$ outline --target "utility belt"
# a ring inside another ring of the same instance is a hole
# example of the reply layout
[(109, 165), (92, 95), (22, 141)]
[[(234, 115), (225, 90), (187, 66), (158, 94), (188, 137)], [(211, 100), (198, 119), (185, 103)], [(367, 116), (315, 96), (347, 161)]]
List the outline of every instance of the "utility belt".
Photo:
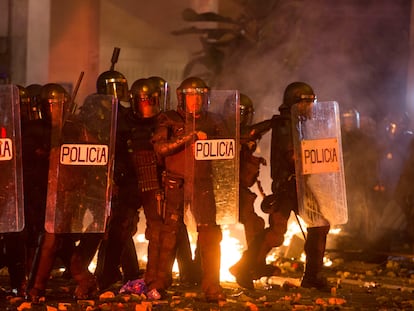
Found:
[(156, 192), (157, 209), (157, 213), (163, 218), (161, 219), (165, 219), (166, 213), (166, 205), (168, 197), (168, 191), (180, 189), (182, 189), (184, 185), (184, 179), (164, 171), (162, 174), (162, 181), (163, 189)]
[(170, 173), (164, 171), (162, 174), (162, 183), (165, 189), (179, 189), (183, 187), (184, 185), (184, 180), (183, 178)]

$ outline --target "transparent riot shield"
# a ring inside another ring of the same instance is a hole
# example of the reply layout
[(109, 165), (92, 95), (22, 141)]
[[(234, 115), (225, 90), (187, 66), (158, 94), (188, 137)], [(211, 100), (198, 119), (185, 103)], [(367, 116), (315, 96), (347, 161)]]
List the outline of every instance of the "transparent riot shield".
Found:
[(310, 227), (343, 224), (347, 222), (347, 209), (345, 183), (342, 152), (340, 123), (340, 119), (338, 103), (334, 101), (299, 103), (292, 107), (292, 127), (294, 147), (296, 178), (298, 196), (299, 214)]
[(197, 140), (186, 154), (185, 163), (185, 171), (186, 185), (184, 190), (186, 203), (186, 222), (193, 231), (193, 226), (189, 223), (188, 210), (196, 223), (208, 223), (214, 216), (218, 225), (238, 223), (239, 184), (239, 92), (235, 90), (212, 90), (210, 96), (210, 102), (199, 118), (194, 118), (187, 113), (186, 126), (186, 131), (201, 131), (207, 133), (207, 138), (203, 140)]
[(80, 112), (63, 118), (63, 109), (56, 109), (53, 113), (52, 144), (50, 158), (48, 191), (45, 226), (47, 232), (62, 233), (104, 232), (106, 220), (110, 212), (115, 142), (117, 110), (117, 104), (112, 96), (94, 94), (87, 97), (83, 105), (79, 108)]
[(18, 232), (23, 230), (24, 224), (23, 179), (21, 145), (20, 116), (19, 92), (17, 86), (13, 85), (0, 85), (0, 168), (1, 172), (0, 183), (0, 233), (11, 232)]

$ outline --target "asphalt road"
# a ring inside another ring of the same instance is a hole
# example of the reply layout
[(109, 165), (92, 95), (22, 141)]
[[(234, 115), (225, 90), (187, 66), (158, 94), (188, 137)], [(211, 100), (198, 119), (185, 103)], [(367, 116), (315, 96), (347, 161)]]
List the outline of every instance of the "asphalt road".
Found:
[(44, 303), (36, 305), (30, 304), (22, 298), (12, 296), (9, 292), (7, 270), (3, 269), (0, 278), (0, 310), (69, 310), (90, 310), (179, 310), (183, 311), (198, 310), (309, 310), (414, 310), (414, 263), (411, 257), (392, 256), (379, 263), (369, 263), (361, 261), (337, 258), (331, 267), (324, 269), (331, 286), (330, 291), (322, 292), (312, 289), (306, 289), (295, 286), (299, 283), (303, 267), (300, 263), (288, 261), (274, 263), (281, 267), (283, 272), (282, 276), (263, 279), (255, 283), (255, 290), (246, 290), (241, 288), (235, 283), (222, 283), (228, 298), (226, 303), (222, 304), (206, 303), (198, 286), (186, 286), (175, 283), (168, 292), (168, 299), (160, 301), (147, 301), (145, 295), (131, 294), (119, 294), (119, 289), (124, 284), (117, 284), (105, 295), (92, 300), (78, 301), (73, 300), (72, 293), (75, 287), (75, 283), (56, 272), (49, 282), (46, 299)]

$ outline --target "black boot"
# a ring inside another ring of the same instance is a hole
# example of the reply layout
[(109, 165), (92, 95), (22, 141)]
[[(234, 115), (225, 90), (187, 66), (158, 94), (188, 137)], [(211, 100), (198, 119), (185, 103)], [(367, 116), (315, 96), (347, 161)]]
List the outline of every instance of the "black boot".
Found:
[(329, 288), (327, 280), (322, 274), (323, 264), (323, 260), (325, 252), (326, 242), (326, 237), (329, 231), (329, 226), (322, 227), (313, 227), (307, 229), (308, 233), (306, 242), (305, 243), (305, 249), (306, 257), (305, 270), (304, 275), (301, 282), (301, 287), (308, 288), (315, 288), (322, 291), (329, 291)]
[(220, 267), (221, 255), (220, 242), (222, 238), (221, 230), (219, 226), (198, 226), (198, 246), (200, 250), (200, 254), (202, 271), (202, 281), (201, 286), (206, 298), (207, 302), (214, 302), (225, 301), (226, 297), (220, 284)]
[(157, 272), (156, 277), (151, 283), (147, 284), (150, 291), (155, 292), (155, 297), (149, 297), (149, 299), (160, 299), (165, 296), (166, 290), (172, 283), (172, 270), (176, 254), (177, 230), (176, 232), (177, 227), (174, 225), (172, 226), (164, 225), (160, 233), (160, 243)]
[(195, 264), (192, 257), (192, 253), (188, 234), (187, 227), (183, 222), (180, 227), (177, 238), (177, 252), (176, 257), (178, 265), (179, 270), (180, 282), (183, 285), (189, 285), (187, 286), (195, 285), (200, 280), (201, 276), (197, 274)]
[(241, 287), (249, 289), (254, 289), (254, 283), (253, 285), (254, 277), (254, 270), (253, 263), (254, 259), (251, 251), (247, 250), (243, 254), (240, 260), (234, 265), (229, 269), (230, 273), (236, 278), (236, 281)]
[(126, 242), (122, 251), (120, 259), (121, 266), (123, 274), (123, 283), (141, 278), (142, 274), (139, 268), (139, 264), (136, 250), (134, 241), (132, 235)]
[[(244, 252), (241, 259), (228, 270), (236, 277), (236, 282), (241, 286), (248, 289), (254, 289), (254, 285), (253, 281), (265, 276), (280, 275), (280, 269), (274, 266), (266, 264), (266, 257), (268, 253), (273, 247), (273, 242), (276, 245), (283, 243), (283, 232), (280, 238), (274, 239), (274, 235), (270, 230), (266, 229), (261, 232), (262, 233), (257, 234), (250, 244), (249, 248)], [(272, 243), (268, 242), (269, 239)], [(271, 240), (268, 236), (272, 238)]]
[(27, 284), (26, 275), (26, 265), (25, 267), (26, 259), (24, 245), (23, 234), (19, 232), (15, 233), (8, 233), (4, 235), (6, 246), (6, 253), (7, 263), (10, 280), (10, 284), (13, 294), (17, 296), (24, 297), (26, 296), (26, 288)]

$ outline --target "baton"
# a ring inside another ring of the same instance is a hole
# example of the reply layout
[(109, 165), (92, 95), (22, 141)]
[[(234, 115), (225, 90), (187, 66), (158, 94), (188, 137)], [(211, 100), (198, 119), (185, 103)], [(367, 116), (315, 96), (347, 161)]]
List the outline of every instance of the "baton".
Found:
[(73, 114), (76, 110), (76, 106), (75, 99), (76, 97), (81, 83), (84, 75), (84, 71), (83, 70), (80, 74), (80, 75), (71, 96), (72, 100), (72, 106), (69, 112)]
[(111, 64), (110, 71), (113, 71), (116, 63), (117, 63), (119, 56), (120, 52), (120, 48), (116, 47), (115, 47), (113, 51), (113, 52), (111, 60)]

